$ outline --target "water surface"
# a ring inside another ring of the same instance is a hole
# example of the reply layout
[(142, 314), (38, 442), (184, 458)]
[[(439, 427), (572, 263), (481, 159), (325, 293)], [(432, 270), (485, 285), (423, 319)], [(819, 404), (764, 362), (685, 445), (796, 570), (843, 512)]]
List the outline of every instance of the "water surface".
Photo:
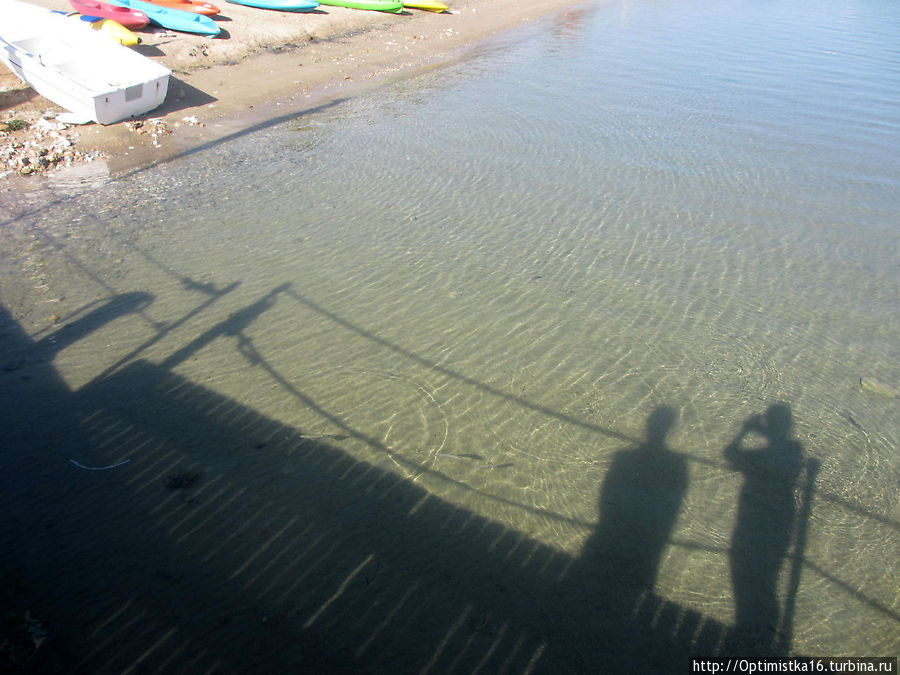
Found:
[[(8, 309), (3, 390), (21, 409), (8, 471), (23, 510), (45, 526), (77, 488), (112, 492), (131, 520), (89, 502), (65, 517), (72, 539), (96, 537), (88, 525), (146, 529), (166, 545), (166, 564), (152, 556), (137, 598), (171, 573), (188, 586), (211, 574), (239, 610), (279, 616), (279, 636), (307, 636), (326, 620), (336, 651), (352, 640), (355, 663), (403, 665), (405, 671), (468, 669), (503, 658), (527, 668), (572, 668), (579, 648), (613, 653), (594, 633), (631, 639), (635, 630), (661, 652), (721, 653), (733, 639), (743, 652), (895, 656), (900, 646), (900, 464), (898, 460), (900, 135), (900, 10), (888, 1), (628, 3), (582, 5), (486, 46), (471, 58), (157, 167), (117, 179), (64, 185), (74, 196), (48, 201), (43, 191), (3, 196), (1, 303)], [(154, 658), (173, 645), (205, 642), (164, 611), (143, 632)], [(203, 475), (190, 497), (164, 487), (167, 474), (188, 468)], [(150, 610), (119, 588), (97, 616)], [(129, 569), (148, 553), (124, 534), (112, 568)], [(39, 570), (51, 544), (37, 538), (22, 557)], [(756, 449), (757, 471), (733, 459), (736, 447)], [(130, 459), (130, 464), (89, 476), (67, 460), (99, 467)], [(428, 600), (435, 606), (431, 633), (413, 608)], [(210, 662), (231, 664), (240, 658), (210, 647)], [(60, 502), (28, 491), (34, 482)]]

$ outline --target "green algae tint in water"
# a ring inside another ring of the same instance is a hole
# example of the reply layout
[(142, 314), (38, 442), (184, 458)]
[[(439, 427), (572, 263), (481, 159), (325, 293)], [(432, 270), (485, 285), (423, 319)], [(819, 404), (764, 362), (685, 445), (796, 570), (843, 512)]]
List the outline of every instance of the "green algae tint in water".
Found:
[[(900, 540), (898, 220), (900, 209), (900, 12), (890, 3), (629, 3), (581, 6), (518, 33), (464, 62), (100, 187), (36, 210), (7, 203), (4, 242), (2, 300), (10, 315), (4, 389), (24, 411), (9, 435), (28, 461), (7, 470), (50, 493), (97, 489), (98, 501), (69, 517), (70, 533), (97, 521), (116, 532), (138, 522), (178, 565), (190, 560), (184, 582), (229, 593), (227, 617), (252, 610), (277, 618), (279, 659), (309, 665), (309, 640), (373, 671), (497, 671), (505, 662), (557, 673), (598, 666), (630, 672), (669, 656), (672, 672), (685, 672), (679, 657), (690, 654), (896, 655), (900, 646)], [(207, 663), (238, 663), (243, 656), (162, 613), (147, 622), (144, 648), (174, 642), (172, 620), (186, 645), (206, 644)], [(205, 476), (189, 495), (165, 490), (166, 475), (190, 469)], [(71, 458), (95, 467), (131, 459), (101, 483), (72, 472)], [(51, 366), (62, 420), (49, 424), (40, 405)], [(146, 549), (122, 533), (115, 570), (123, 574)], [(99, 583), (127, 615), (147, 610), (124, 590)], [(154, 595), (172, 566), (157, 560), (139, 587)], [(23, 514), (53, 511), (20, 485)], [(195, 611), (218, 622), (201, 595)], [(39, 570), (40, 539), (29, 548)]]

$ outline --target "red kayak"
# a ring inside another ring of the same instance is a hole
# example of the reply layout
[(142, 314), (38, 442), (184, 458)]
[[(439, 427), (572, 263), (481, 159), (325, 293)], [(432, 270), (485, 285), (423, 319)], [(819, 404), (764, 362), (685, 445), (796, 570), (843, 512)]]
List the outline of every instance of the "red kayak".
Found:
[(80, 14), (114, 20), (128, 29), (135, 29), (142, 28), (151, 23), (148, 15), (144, 12), (96, 0), (69, 0), (72, 7)]
[(145, 0), (153, 4), (172, 9), (177, 9), (207, 16), (214, 16), (220, 13), (219, 8), (211, 3), (197, 0)]

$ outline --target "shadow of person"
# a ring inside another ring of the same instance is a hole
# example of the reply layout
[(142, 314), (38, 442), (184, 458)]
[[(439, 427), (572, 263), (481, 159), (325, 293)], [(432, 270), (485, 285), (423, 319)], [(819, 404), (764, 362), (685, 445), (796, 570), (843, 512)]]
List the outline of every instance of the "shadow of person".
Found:
[[(781, 642), (779, 637), (781, 610), (777, 596), (778, 576), (789, 547), (796, 518), (794, 491), (802, 466), (802, 444), (791, 439), (792, 415), (790, 406), (781, 403), (770, 406), (764, 414), (749, 418), (733, 441), (724, 449), (724, 456), (730, 467), (744, 474), (744, 483), (740, 494), (737, 517), (729, 554), (735, 605), (735, 628), (743, 643), (760, 653), (773, 652)], [(760, 434), (765, 440), (765, 446), (750, 449), (744, 448), (744, 438), (751, 433)]]
[(600, 488), (598, 526), (586, 543), (582, 555), (582, 562), (592, 569), (603, 587), (607, 606), (618, 613), (630, 614), (642, 593), (652, 591), (655, 585), (659, 563), (678, 514), (687, 485), (687, 468), (685, 458), (666, 447), (666, 437), (677, 420), (677, 411), (668, 407), (658, 407), (648, 416), (645, 442), (637, 447), (618, 450)]

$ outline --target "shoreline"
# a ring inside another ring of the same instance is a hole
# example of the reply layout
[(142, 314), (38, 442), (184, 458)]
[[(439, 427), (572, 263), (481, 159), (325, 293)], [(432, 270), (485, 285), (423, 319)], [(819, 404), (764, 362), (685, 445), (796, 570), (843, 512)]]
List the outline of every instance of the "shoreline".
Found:
[[(475, 45), (531, 21), (568, 9), (576, 12), (582, 3), (573, 5), (568, 0), (456, 0), (443, 14), (406, 8), (401, 15), (328, 6), (311, 13), (274, 12), (219, 1), (222, 36), (215, 38), (167, 31), (158, 27), (138, 31), (143, 44), (131, 48), (172, 70), (167, 97), (160, 107), (136, 119), (105, 126), (96, 123), (39, 133), (32, 129), (0, 135), (0, 145), (27, 138), (33, 142), (60, 134), (69, 138), (79, 153), (69, 163), (80, 165), (101, 157), (113, 175), (155, 164), (289, 114), (301, 114), (340, 96), (349, 96), (394, 77), (402, 77), (427, 67), (460, 58)], [(0, 122), (17, 116), (34, 122), (45, 111), (63, 111), (60, 107), (36, 94), (4, 66), (0, 70)], [(28, 0), (50, 9), (71, 10), (66, 0)], [(34, 172), (34, 176), (62, 170), (63, 164)], [(4, 161), (0, 174), (19, 175)]]

